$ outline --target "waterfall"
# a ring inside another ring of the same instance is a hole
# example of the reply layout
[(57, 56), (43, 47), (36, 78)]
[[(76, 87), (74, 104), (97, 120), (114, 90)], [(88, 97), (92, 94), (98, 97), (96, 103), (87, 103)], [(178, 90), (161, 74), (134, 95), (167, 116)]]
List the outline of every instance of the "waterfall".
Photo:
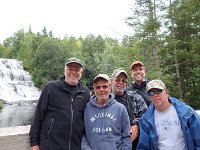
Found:
[(16, 59), (6, 59), (0, 58), (0, 99), (4, 100), (5, 102), (3, 107), (0, 111), (0, 128), (5, 127), (17, 126), (30, 124), (31, 121), (33, 116), (37, 101), (39, 98), (40, 94), (40, 90), (34, 86), (34, 84), (28, 72), (23, 69), (23, 67), (22, 62)]
[(23, 67), (22, 62), (16, 59), (6, 59), (0, 58), (0, 99), (1, 99), (7, 102), (11, 102), (24, 100), (28, 101), (29, 100), (38, 100), (40, 93), (39, 89), (35, 87), (33, 81), (32, 83), (31, 77), (28, 72), (23, 69)]

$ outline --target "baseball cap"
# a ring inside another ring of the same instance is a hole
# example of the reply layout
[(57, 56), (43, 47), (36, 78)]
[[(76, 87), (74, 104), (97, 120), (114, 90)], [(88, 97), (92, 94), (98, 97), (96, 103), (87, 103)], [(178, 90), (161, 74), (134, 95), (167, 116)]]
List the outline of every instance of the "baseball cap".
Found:
[(101, 74), (97, 75), (94, 79), (93, 82), (94, 84), (97, 80), (98, 79), (102, 78), (103, 79), (108, 80), (106, 81), (110, 81), (110, 79), (108, 75), (106, 74)]
[(82, 66), (83, 68), (83, 62), (79, 59), (75, 58), (77, 57), (72, 57), (68, 59), (67, 59), (65, 63), (65, 65), (67, 65), (71, 63), (76, 63)]
[(131, 69), (132, 69), (137, 66), (144, 66), (144, 64), (140, 61), (136, 61), (131, 64)]
[(127, 79), (128, 77), (127, 72), (122, 68), (117, 68), (119, 69), (115, 69), (112, 74), (112, 78), (118, 77), (121, 73), (124, 73)]
[(150, 80), (152, 81), (148, 82), (146, 87), (148, 92), (149, 90), (154, 88), (158, 89), (162, 89), (162, 90), (166, 89), (166, 87), (164, 83), (160, 80)]

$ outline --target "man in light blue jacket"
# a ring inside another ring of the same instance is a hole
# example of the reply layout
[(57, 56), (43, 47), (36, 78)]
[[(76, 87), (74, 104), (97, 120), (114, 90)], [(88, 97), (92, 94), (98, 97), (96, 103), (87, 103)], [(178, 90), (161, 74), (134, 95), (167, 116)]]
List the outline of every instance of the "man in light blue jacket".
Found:
[(84, 113), (85, 135), (82, 142), (82, 150), (131, 150), (132, 144), (131, 146), (130, 133), (130, 123), (128, 114), (126, 109), (124, 105), (118, 102), (114, 99), (114, 95), (110, 93), (111, 91), (111, 82), (109, 77), (105, 74), (100, 74), (94, 78), (93, 84), (95, 95), (91, 97), (90, 101), (87, 104)]
[(147, 92), (150, 97), (152, 103), (142, 117), (140, 121), (140, 135), (139, 142), (137, 148), (139, 150), (200, 150), (200, 118), (197, 114), (194, 109), (182, 102), (177, 99), (170, 97), (165, 85), (161, 80), (151, 80), (147, 85)]

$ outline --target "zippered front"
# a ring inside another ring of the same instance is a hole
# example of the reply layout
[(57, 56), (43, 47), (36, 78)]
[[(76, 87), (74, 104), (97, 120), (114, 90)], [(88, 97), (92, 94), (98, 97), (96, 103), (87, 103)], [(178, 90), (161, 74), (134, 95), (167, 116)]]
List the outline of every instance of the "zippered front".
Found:
[(71, 99), (71, 104), (70, 102), (71, 107), (70, 105), (71, 113), (71, 118), (70, 131), (69, 144), (69, 150), (71, 150), (71, 138), (72, 134), (73, 120), (73, 96)]
[(38, 102), (34, 117), (33, 123), (30, 130), (30, 146), (40, 145), (41, 149), (48, 150), (56, 150), (60, 149), (65, 150), (80, 150), (82, 138), (84, 128), (83, 117), (84, 109), (90, 97), (89, 90), (79, 82), (76, 86), (78, 86), (74, 89), (71, 89), (66, 82), (62, 79), (63, 80), (50, 81), (43, 89)]
[(69, 150), (71, 150), (71, 139), (72, 135), (73, 123), (74, 117), (73, 119), (74, 116), (73, 103), (75, 95), (77, 95), (77, 94), (85, 91), (79, 91), (75, 93), (74, 92), (74, 96), (70, 91), (71, 95), (71, 101), (70, 106), (71, 116), (70, 129), (69, 143)]

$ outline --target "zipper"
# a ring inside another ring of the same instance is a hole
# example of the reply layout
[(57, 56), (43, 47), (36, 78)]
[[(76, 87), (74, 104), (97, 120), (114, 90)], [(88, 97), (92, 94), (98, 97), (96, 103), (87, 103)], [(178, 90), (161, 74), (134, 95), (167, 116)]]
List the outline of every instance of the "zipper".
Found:
[(72, 106), (73, 102), (73, 98), (72, 96), (71, 103), (71, 118), (70, 131), (69, 144), (69, 150), (71, 150), (71, 139), (72, 133), (73, 119), (73, 107)]
[(48, 127), (48, 136), (49, 136), (51, 128), (53, 124), (54, 120), (54, 118), (52, 118), (50, 123)]
[(71, 150), (71, 140), (72, 134), (73, 120), (73, 103), (74, 99), (73, 99), (76, 94), (78, 93), (85, 92), (83, 91), (78, 91), (74, 94), (73, 94), (70, 92), (72, 96), (71, 97), (71, 109), (70, 107), (71, 111), (71, 118), (70, 131), (69, 144), (69, 150)]

